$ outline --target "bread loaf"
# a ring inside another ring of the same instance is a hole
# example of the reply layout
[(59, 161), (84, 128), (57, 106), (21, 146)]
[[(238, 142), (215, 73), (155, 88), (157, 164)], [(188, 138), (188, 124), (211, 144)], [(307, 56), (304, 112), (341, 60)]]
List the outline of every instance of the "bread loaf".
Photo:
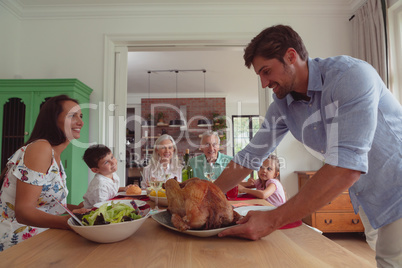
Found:
[(139, 186), (134, 184), (135, 185), (129, 185), (126, 190), (126, 194), (133, 195), (140, 195), (142, 191), (140, 187)]

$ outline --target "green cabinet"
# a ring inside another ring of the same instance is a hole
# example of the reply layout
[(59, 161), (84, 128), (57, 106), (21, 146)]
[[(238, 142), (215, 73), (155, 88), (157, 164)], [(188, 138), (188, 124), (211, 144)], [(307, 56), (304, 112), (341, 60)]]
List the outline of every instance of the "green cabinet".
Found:
[(87, 189), (88, 183), (88, 168), (82, 158), (88, 143), (89, 137), (89, 110), (81, 105), (88, 103), (92, 89), (76, 79), (0, 79), (0, 134), (1, 140), (0, 145), (1, 157), (0, 155), (1, 169), (5, 167), (7, 160), (23, 143), (27, 141), (33, 128), (41, 106), (48, 98), (59, 95), (64, 94), (79, 101), (83, 114), (84, 126), (80, 134), (80, 138), (76, 145), (72, 141), (61, 155), (61, 159), (67, 176), (67, 186), (69, 190), (68, 203), (75, 204), (80, 203)]

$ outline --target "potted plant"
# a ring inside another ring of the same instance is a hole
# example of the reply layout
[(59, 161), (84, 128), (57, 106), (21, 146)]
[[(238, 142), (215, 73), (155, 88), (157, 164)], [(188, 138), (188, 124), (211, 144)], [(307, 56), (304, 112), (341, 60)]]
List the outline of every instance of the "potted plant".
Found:
[(157, 125), (165, 125), (164, 118), (164, 114), (163, 112), (159, 112), (157, 115), (158, 122)]
[(213, 131), (217, 131), (219, 133), (221, 140), (226, 140), (226, 133), (225, 129), (227, 128), (226, 123), (226, 117), (222, 115), (216, 114), (218, 113), (213, 113), (213, 124), (212, 129)]

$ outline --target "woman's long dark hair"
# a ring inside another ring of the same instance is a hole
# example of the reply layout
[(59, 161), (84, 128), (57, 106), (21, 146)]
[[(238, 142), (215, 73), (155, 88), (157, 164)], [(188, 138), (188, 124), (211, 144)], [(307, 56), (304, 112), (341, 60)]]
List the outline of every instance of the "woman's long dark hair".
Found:
[(58, 145), (66, 141), (66, 137), (63, 131), (57, 125), (58, 116), (63, 112), (63, 107), (62, 105), (64, 101), (72, 101), (78, 104), (77, 100), (73, 99), (66, 95), (60, 95), (51, 98), (45, 102), (41, 108), (35, 124), (30, 137), (25, 145), (39, 139), (44, 139), (48, 141), (52, 146)]
[[(40, 139), (44, 139), (48, 141), (52, 146), (56, 146), (66, 141), (66, 137), (64, 133), (57, 125), (58, 116), (63, 112), (63, 107), (62, 105), (64, 101), (72, 101), (78, 104), (77, 100), (73, 99), (66, 95), (60, 95), (51, 98), (46, 101), (42, 106), (31, 134), (29, 140), (23, 145), (26, 145), (32, 142)], [(7, 167), (5, 167), (2, 172), (0, 176), (0, 189), (1, 189), (5, 175), (7, 171)]]

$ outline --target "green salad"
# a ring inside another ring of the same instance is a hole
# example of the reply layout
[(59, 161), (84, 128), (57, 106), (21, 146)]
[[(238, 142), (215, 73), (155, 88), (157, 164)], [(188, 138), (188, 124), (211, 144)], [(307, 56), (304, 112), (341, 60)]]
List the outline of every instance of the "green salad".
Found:
[(87, 226), (106, 224), (117, 223), (139, 219), (142, 217), (136, 213), (133, 207), (129, 205), (117, 202), (115, 204), (112, 200), (111, 204), (106, 203), (102, 205), (97, 209), (85, 214), (82, 214), (81, 220), (84, 225)]

